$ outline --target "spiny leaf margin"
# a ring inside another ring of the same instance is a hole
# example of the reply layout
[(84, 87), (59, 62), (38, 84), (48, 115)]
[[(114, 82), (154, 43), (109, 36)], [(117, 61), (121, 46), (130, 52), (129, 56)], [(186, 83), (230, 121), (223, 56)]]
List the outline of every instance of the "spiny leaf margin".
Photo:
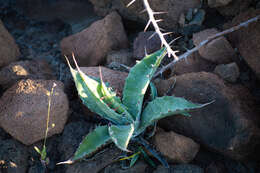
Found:
[(163, 58), (167, 53), (166, 49), (162, 48), (154, 53), (145, 57), (131, 69), (127, 78), (125, 84), (123, 92), (123, 104), (128, 108), (128, 112), (132, 115), (134, 116), (134, 120), (138, 123), (140, 117), (143, 101), (144, 95), (151, 80), (154, 74), (161, 62)]
[(141, 120), (139, 128), (137, 131), (137, 135), (144, 131), (146, 127), (150, 126), (152, 124), (156, 121), (165, 117), (177, 114), (181, 114), (185, 116), (189, 116), (188, 112), (189, 112), (195, 109), (203, 107), (211, 103), (201, 104), (196, 104), (186, 100), (186, 99), (180, 97), (170, 96), (165, 96), (161, 97), (158, 97), (152, 101), (148, 103), (146, 107), (145, 107), (141, 117)]
[(79, 146), (72, 159), (74, 161), (81, 159), (87, 156), (87, 155), (91, 155), (94, 152), (99, 148), (108, 142), (111, 138), (108, 132), (108, 127), (106, 126), (100, 126), (95, 129), (95, 130), (91, 132), (87, 135)]
[(82, 72), (78, 66), (74, 57), (73, 55), (73, 57), (74, 61), (77, 68), (77, 70), (74, 70), (71, 66), (67, 58), (66, 59), (70, 69), (72, 75), (79, 95), (84, 105), (85, 105), (92, 111), (98, 114), (102, 117), (116, 124), (127, 124), (132, 122), (130, 121), (128, 117), (122, 118), (122, 115), (121, 115), (117, 113), (112, 109), (101, 99), (105, 95), (102, 95), (101, 89), (101, 85), (98, 81), (93, 79)]
[(132, 124), (128, 124), (130, 125), (110, 125), (108, 129), (109, 133), (110, 136), (112, 140), (116, 145), (119, 148), (124, 151), (130, 152), (129, 151), (127, 148), (130, 140), (133, 134), (134, 130), (134, 125)]

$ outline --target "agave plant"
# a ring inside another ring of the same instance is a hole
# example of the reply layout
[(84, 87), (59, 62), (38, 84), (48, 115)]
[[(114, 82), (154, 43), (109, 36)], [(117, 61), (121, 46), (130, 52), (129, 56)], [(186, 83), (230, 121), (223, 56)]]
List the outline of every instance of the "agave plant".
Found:
[(189, 111), (205, 106), (206, 104), (195, 104), (182, 98), (171, 96), (156, 97), (152, 101), (148, 102), (145, 108), (143, 108), (143, 102), (145, 93), (154, 74), (161, 62), (163, 58), (167, 53), (166, 49), (162, 48), (156, 52), (145, 57), (131, 69), (125, 83), (122, 101), (116, 95), (103, 81), (101, 76), (99, 80), (97, 80), (92, 78), (83, 73), (78, 66), (73, 55), (74, 62), (76, 66), (76, 70), (72, 68), (67, 58), (68, 63), (79, 95), (84, 105), (85, 105), (91, 110), (110, 122), (109, 125), (99, 126), (87, 135), (79, 146), (74, 155), (69, 160), (61, 163), (72, 163), (90, 155), (104, 145), (108, 143), (112, 142), (121, 150), (129, 152), (128, 147), (129, 142), (131, 139), (135, 139), (143, 133), (148, 126), (152, 125), (158, 120), (168, 116), (179, 114), (186, 116), (190, 116)]

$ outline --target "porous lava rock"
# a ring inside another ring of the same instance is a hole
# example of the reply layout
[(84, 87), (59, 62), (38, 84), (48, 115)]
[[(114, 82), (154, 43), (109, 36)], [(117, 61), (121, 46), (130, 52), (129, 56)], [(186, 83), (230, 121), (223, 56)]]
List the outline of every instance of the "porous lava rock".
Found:
[(29, 145), (42, 139), (44, 139), (45, 133), (47, 126), (46, 126), (48, 111), (48, 105), (50, 92), (53, 86), (56, 85), (54, 89), (53, 95), (51, 96), (50, 113), (49, 126), (48, 137), (62, 132), (68, 116), (68, 108), (69, 110), (68, 100), (66, 95), (63, 91), (64, 86), (60, 81), (50, 80), (34, 80), (29, 79), (25, 80), (21, 80), (15, 84), (4, 93), (0, 100), (0, 125), (5, 131), (24, 144)]

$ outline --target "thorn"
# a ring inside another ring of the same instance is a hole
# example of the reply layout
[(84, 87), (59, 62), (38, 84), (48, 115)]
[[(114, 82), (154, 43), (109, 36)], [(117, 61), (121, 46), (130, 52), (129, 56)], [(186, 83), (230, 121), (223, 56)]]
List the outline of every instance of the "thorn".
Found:
[(145, 53), (145, 57), (148, 55), (146, 45), (144, 48)]
[(177, 50), (172, 52), (175, 54), (179, 52), (178, 50)]
[(169, 13), (167, 12), (153, 12), (154, 15), (163, 14)]
[(154, 21), (157, 23), (163, 21), (163, 19), (159, 19)]
[(72, 51), (72, 57), (76, 67), (79, 72), (80, 70), (80, 69), (76, 61), (74, 53)]
[(159, 28), (160, 31), (167, 31), (163, 28)]
[(136, 0), (132, 0), (132, 1), (128, 3), (126, 7), (128, 7), (132, 5), (135, 1)]
[(67, 56), (65, 54), (64, 56), (70, 69), (74, 69), (72, 68)]
[(163, 35), (163, 36), (172, 34), (174, 32), (168, 32), (166, 33), (161, 34)]
[(149, 40), (157, 34), (155, 31), (148, 39)]
[(119, 65), (123, 67), (127, 70), (130, 71), (131, 68), (123, 64), (121, 64)]
[(144, 10), (143, 10), (138, 14), (141, 14), (147, 11), (145, 8)]
[(151, 23), (151, 21), (150, 19), (144, 29), (144, 31), (145, 33)]
[(169, 41), (169, 45), (170, 45), (177, 40), (183, 36), (180, 36), (174, 39), (170, 42)]
[(101, 67), (99, 65), (99, 72), (101, 83), (102, 86), (103, 82)]
[(71, 160), (67, 160), (67, 161), (57, 163), (56, 165), (69, 164), (75, 163)]

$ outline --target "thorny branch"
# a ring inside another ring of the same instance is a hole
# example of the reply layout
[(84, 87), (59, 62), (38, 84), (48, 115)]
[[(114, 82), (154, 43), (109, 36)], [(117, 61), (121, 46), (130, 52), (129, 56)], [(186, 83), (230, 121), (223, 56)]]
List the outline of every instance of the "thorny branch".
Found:
[(239, 24), (239, 25), (232, 27), (231, 28), (218, 33), (212, 36), (208, 37), (209, 38), (203, 41), (197, 46), (188, 51), (181, 55), (179, 57), (177, 60), (175, 59), (167, 65), (165, 66), (159, 71), (155, 74), (153, 78), (155, 78), (162, 74), (165, 71), (173, 66), (174, 66), (175, 63), (180, 60), (183, 59), (187, 58), (188, 56), (197, 51), (202, 47), (209, 43), (217, 38), (218, 38), (227, 34), (235, 31), (238, 30), (243, 27), (247, 27), (250, 23), (255, 22), (259, 20), (260, 20), (260, 15), (257, 16)]
[(174, 57), (174, 60), (178, 60), (178, 56), (175, 54), (179, 51), (173, 51), (170, 46), (167, 42), (164, 37), (166, 35), (170, 33), (162, 33), (160, 28), (158, 24), (158, 22), (162, 21), (163, 20), (159, 19), (156, 20), (154, 16), (156, 14), (160, 14), (163, 12), (154, 12), (151, 8), (148, 2), (148, 0), (143, 0), (144, 5), (146, 10), (149, 17), (149, 20), (146, 27), (147, 29), (149, 25), (152, 24), (161, 41), (162, 45), (164, 45), (166, 47), (168, 54), (169, 57), (172, 56)]
[[(173, 56), (175, 60), (178, 60), (178, 56), (175, 54), (179, 51), (174, 51), (167, 42), (164, 36), (171, 34), (171, 32), (166, 33), (162, 33), (162, 31), (163, 29), (159, 27), (158, 22), (163, 21), (162, 19), (157, 19), (156, 20), (155, 15), (166, 13), (164, 12), (154, 12), (150, 6), (148, 0), (143, 0), (144, 6), (147, 13), (149, 17), (149, 20), (144, 30), (145, 32), (147, 28), (148, 28), (150, 24), (152, 24), (155, 30), (155, 33), (157, 33), (161, 41), (163, 47), (164, 46), (165, 46), (167, 50), (168, 56)], [(133, 4), (136, 0), (132, 0), (127, 6), (128, 7)], [(153, 34), (151, 37), (154, 36)]]
[[(172, 50), (171, 46), (170, 48), (170, 43), (168, 44), (164, 37), (166, 35), (170, 33), (162, 33), (161, 30), (163, 30), (159, 27), (158, 22), (162, 21), (162, 19), (155, 19), (155, 15), (164, 13), (166, 12), (154, 12), (150, 6), (148, 0), (143, 0), (145, 11), (147, 11), (148, 17), (149, 15), (149, 20), (145, 29), (146, 30), (150, 24), (152, 24), (161, 41), (162, 45), (166, 47), (168, 54), (168, 56), (172, 55), (175, 59), (167, 65), (162, 68), (155, 74), (153, 78), (155, 78), (162, 74), (163, 72), (172, 67), (173, 67), (176, 62), (182, 59), (184, 59), (191, 55), (193, 53), (199, 50), (199, 49), (207, 44), (213, 40), (220, 37), (232, 32), (238, 30), (243, 27), (247, 27), (250, 23), (260, 20), (260, 15), (257, 16), (239, 24), (239, 25), (233, 27), (229, 29), (225, 30), (207, 38), (207, 39), (203, 41), (197, 46), (189, 50), (183, 54), (179, 56), (176, 55), (177, 51)], [(128, 7), (133, 4), (136, 0), (132, 0), (127, 6)]]

